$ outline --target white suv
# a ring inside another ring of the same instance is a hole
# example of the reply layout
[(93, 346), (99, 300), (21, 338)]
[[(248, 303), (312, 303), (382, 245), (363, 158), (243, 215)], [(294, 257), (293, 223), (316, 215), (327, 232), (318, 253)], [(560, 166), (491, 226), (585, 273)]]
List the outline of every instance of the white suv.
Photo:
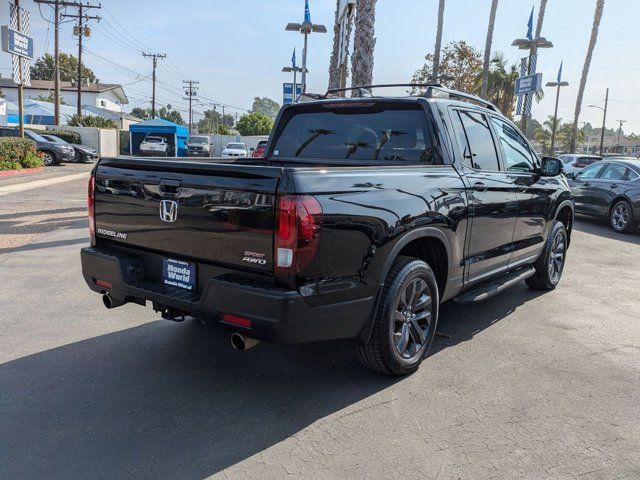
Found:
[(165, 138), (157, 136), (147, 136), (141, 143), (139, 149), (141, 155), (158, 156), (167, 156), (169, 146)]
[(580, 154), (563, 154), (558, 157), (563, 163), (564, 172), (567, 178), (574, 178), (583, 168), (603, 159), (599, 156)]
[(248, 157), (248, 152), (247, 147), (245, 143), (235, 142), (230, 142), (225, 147), (222, 152), (222, 157)]

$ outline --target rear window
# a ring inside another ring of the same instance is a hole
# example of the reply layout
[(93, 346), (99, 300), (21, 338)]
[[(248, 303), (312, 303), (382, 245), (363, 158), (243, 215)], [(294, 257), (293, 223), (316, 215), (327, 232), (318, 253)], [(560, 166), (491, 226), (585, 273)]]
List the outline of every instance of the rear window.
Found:
[(415, 108), (391, 108), (383, 109), (357, 108), (336, 108), (329, 110), (296, 113), (289, 119), (279, 136), (273, 150), (273, 157), (311, 159), (368, 160), (436, 163), (434, 151), (429, 133), (425, 111)]
[(161, 137), (147, 137), (143, 140), (146, 142), (151, 143), (160, 143), (164, 141), (165, 140)]

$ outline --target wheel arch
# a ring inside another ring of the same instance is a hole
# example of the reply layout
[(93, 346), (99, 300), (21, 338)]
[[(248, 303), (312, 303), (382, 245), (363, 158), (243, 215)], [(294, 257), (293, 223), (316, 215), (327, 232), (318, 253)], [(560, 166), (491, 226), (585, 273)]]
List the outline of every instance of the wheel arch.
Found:
[(408, 232), (395, 243), (385, 261), (380, 275), (375, 297), (374, 307), (371, 317), (367, 322), (360, 335), (360, 340), (365, 343), (369, 340), (373, 327), (374, 321), (385, 280), (394, 262), (399, 255), (413, 256), (425, 261), (434, 270), (441, 299), (446, 287), (449, 273), (451, 269), (450, 263), (451, 259), (451, 248), (448, 238), (440, 229), (433, 227), (423, 227)]
[(570, 244), (571, 240), (571, 236), (574, 220), (575, 211), (574, 210), (574, 203), (570, 200), (565, 200), (557, 207), (555, 216), (555, 220), (561, 221), (564, 225), (568, 235), (568, 243)]

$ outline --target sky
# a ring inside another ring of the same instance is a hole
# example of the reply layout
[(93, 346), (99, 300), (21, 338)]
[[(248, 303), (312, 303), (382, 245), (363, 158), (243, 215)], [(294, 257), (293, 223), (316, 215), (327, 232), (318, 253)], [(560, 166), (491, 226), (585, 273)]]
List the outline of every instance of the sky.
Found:
[[(280, 71), (290, 63), (292, 49), (296, 46), (298, 63), (301, 59), (302, 35), (283, 30), (287, 22), (302, 22), (305, 0), (153, 0), (102, 0), (102, 9), (92, 11), (104, 18), (98, 23), (91, 21), (92, 36), (85, 40), (85, 64), (93, 70), (102, 83), (122, 83), (130, 101), (127, 110), (135, 106), (149, 106), (151, 91), (151, 60), (142, 57), (142, 52), (167, 54), (167, 58), (158, 62), (158, 104), (170, 103), (186, 116), (187, 104), (182, 95), (182, 80), (199, 80), (199, 102), (194, 109), (199, 115), (214, 102), (227, 104), (226, 112), (241, 114), (250, 109), (254, 96), (267, 96), (282, 102), (282, 82), (291, 81), (291, 76)], [(617, 128), (617, 120), (626, 120), (622, 131), (640, 133), (640, 95), (636, 86), (640, 75), (640, 23), (640, 0), (606, 0), (597, 43), (586, 87), (580, 120), (600, 127), (603, 112), (587, 104), (603, 105), (606, 87), (610, 89), (607, 128)], [(424, 63), (424, 55), (434, 50), (438, 0), (378, 0), (376, 14), (376, 37), (374, 83), (409, 82), (414, 71)], [(554, 48), (540, 51), (537, 70), (543, 73), (543, 83), (555, 80), (560, 62), (564, 61), (563, 78), (571, 85), (562, 89), (559, 105), (559, 118), (572, 121), (579, 81), (591, 30), (595, 0), (548, 0), (542, 35), (554, 43)], [(481, 51), (484, 47), (491, 0), (447, 0), (444, 18), (443, 44), (464, 39)], [(312, 22), (327, 25), (329, 33), (309, 36), (308, 92), (324, 92), (327, 86), (336, 0), (310, 0)], [(514, 64), (522, 53), (511, 45), (512, 39), (524, 37), (531, 6), (538, 10), (539, 0), (499, 0), (492, 50), (501, 52)], [(35, 39), (35, 56), (53, 52), (53, 29), (46, 20), (52, 19), (52, 8), (38, 6), (31, 0), (22, 0), (22, 6), (31, 12), (31, 35)], [(545, 99), (533, 106), (533, 116), (540, 121), (553, 114), (555, 89), (545, 88)], [(72, 24), (64, 23), (60, 35), (61, 51), (77, 54), (77, 43), (72, 34)], [(10, 55), (0, 51), (0, 75), (9, 77)], [(8, 0), (0, 0), (0, 24), (8, 23)]]

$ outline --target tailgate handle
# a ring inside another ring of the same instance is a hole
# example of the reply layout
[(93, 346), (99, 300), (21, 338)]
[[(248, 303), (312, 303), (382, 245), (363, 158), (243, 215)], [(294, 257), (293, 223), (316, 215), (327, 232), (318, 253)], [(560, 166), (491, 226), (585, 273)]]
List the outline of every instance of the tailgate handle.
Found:
[(182, 181), (175, 179), (161, 179), (160, 184), (160, 192), (168, 194), (179, 194), (181, 187)]

